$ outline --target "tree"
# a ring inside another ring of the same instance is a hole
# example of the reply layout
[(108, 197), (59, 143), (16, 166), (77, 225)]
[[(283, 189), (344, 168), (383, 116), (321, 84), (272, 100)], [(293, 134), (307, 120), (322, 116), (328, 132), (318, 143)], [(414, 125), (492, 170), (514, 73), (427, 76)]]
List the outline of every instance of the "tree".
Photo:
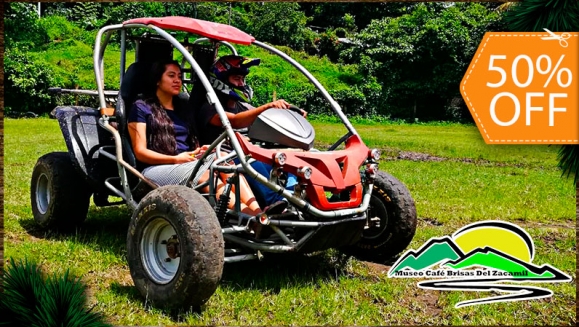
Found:
[(7, 48), (12, 46), (16, 43), (20, 43), (19, 47), (26, 46), (34, 47), (44, 42), (44, 35), (40, 26), (35, 4), (14, 2), (5, 4), (6, 12), (4, 13), (5, 21), (5, 39)]
[(326, 28), (346, 27), (347, 21), (343, 18), (348, 14), (354, 17), (357, 29), (363, 29), (373, 20), (378, 19), (382, 19), (386, 17), (397, 17), (406, 13), (416, 6), (416, 3), (406, 2), (391, 2), (357, 3), (339, 2), (311, 3), (308, 2), (299, 4), (306, 15), (312, 19), (311, 24), (315, 26)]
[(389, 17), (374, 21), (358, 34), (354, 41), (360, 45), (345, 52), (343, 57), (346, 61), (359, 63), (360, 71), (370, 76), (375, 76), (385, 90), (384, 94), (391, 94), (382, 101), (388, 105), (384, 114), (389, 113), (396, 117), (410, 118), (416, 115), (424, 119), (442, 119), (447, 118), (444, 109), (453, 98), (460, 97), (458, 86), (485, 32), (499, 27), (500, 16), (497, 12), (489, 10), (477, 3), (458, 3), (451, 5), (440, 3), (420, 3), (410, 13), (394, 18)]
[(277, 2), (267, 2), (263, 3), (251, 3), (249, 12), (251, 17), (251, 21), (246, 31), (257, 39), (277, 45), (285, 45), (297, 50), (303, 50), (310, 46), (313, 41), (312, 33), (306, 26), (308, 19), (305, 14), (301, 11), (298, 3)]

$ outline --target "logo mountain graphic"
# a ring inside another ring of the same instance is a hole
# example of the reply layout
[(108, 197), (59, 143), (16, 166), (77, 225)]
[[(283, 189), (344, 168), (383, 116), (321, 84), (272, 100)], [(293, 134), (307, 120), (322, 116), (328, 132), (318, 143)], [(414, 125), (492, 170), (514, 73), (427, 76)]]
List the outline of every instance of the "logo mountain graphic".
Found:
[(463, 253), (453, 241), (450, 237), (446, 236), (438, 239), (432, 239), (424, 245), (417, 251), (410, 250), (396, 262), (389, 272), (390, 277), (396, 273), (396, 272), (405, 268), (409, 268), (416, 271), (424, 269), (445, 261), (456, 260), (464, 257)]
[(545, 279), (561, 281), (570, 281), (570, 278), (558, 270), (548, 265), (538, 266), (524, 262), (518, 259), (490, 247), (476, 249), (466, 254), (462, 252), (449, 236), (439, 238), (434, 238), (427, 242), (417, 251), (410, 250), (393, 265), (389, 272), (389, 276), (393, 276), (397, 272), (405, 269), (417, 271), (423, 270), (438, 265), (456, 270), (471, 268), (485, 268), (509, 272), (517, 272), (511, 276), (515, 279)]
[(564, 275), (563, 273), (549, 265), (538, 266), (524, 262), (518, 259), (489, 247), (472, 251), (458, 260), (445, 262), (444, 266), (457, 270), (476, 266), (509, 272), (518, 272), (511, 277), (517, 279), (543, 279), (566, 281), (570, 281), (570, 278)]
[(418, 286), (423, 289), (465, 291), (498, 291), (507, 294), (460, 302), (456, 304), (456, 308), (464, 306), (498, 302), (517, 301), (544, 298), (554, 295), (552, 291), (544, 288), (517, 284), (502, 284), (502, 282), (570, 282), (571, 277), (548, 264), (539, 266), (532, 263), (534, 255), (534, 245), (529, 234), (517, 225), (500, 221), (482, 221), (465, 226), (450, 236), (430, 239), (417, 250), (409, 250), (397, 260), (388, 273), (388, 277), (433, 279), (419, 282)]

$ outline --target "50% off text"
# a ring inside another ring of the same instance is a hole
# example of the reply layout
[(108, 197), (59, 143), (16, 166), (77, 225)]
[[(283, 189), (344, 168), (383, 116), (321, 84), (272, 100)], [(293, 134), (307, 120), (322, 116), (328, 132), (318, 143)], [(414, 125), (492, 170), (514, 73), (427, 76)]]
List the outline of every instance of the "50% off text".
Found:
[[(568, 98), (569, 87), (572, 83), (573, 79), (572, 71), (563, 64), (565, 55), (561, 55), (554, 66), (551, 57), (545, 54), (539, 55), (534, 61), (530, 56), (522, 54), (515, 57), (509, 65), (509, 57), (505, 55), (490, 55), (488, 70), (500, 74), (500, 80), (496, 82), (487, 82), (486, 86), (493, 89), (499, 89), (505, 86), (509, 77), (509, 73), (514, 85), (525, 92), (515, 94), (508, 91), (499, 92), (491, 99), (489, 107), (490, 114), (494, 123), (500, 126), (511, 126), (519, 120), (522, 110), (526, 126), (531, 126), (533, 112), (548, 112), (548, 126), (555, 126), (555, 115), (559, 112), (566, 112), (567, 108), (560, 99)], [(543, 76), (544, 83), (537, 91), (538, 78)], [(506, 111), (512, 113), (509, 120), (509, 114), (503, 113), (500, 118), (497, 114), (497, 110)]]

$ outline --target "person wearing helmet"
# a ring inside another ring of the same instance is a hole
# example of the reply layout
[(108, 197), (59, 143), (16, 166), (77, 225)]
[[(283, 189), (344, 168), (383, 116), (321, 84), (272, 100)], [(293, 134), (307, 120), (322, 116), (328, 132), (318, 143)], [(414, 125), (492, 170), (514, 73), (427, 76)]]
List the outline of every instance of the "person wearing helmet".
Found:
[[(257, 58), (250, 58), (234, 55), (227, 55), (216, 60), (209, 71), (209, 81), (214, 89), (233, 129), (239, 129), (248, 127), (253, 123), (257, 116), (266, 110), (271, 108), (290, 109), (290, 104), (282, 99), (267, 103), (258, 107), (254, 107), (250, 104), (253, 94), (252, 88), (245, 83), (245, 78), (249, 73), (250, 67), (259, 65), (261, 60)], [(210, 144), (223, 133), (223, 127), (215, 106), (206, 101), (196, 112), (196, 119), (202, 144)], [(263, 202), (268, 205), (285, 199), (254, 179), (247, 177), (248, 182), (255, 192), (261, 195)], [(251, 166), (264, 176), (268, 176), (272, 166), (259, 162), (254, 162)], [(289, 175), (286, 189), (292, 189), (297, 182), (296, 176)], [(307, 112), (303, 111), (304, 118)]]
[[(214, 62), (209, 72), (209, 80), (217, 95), (233, 128), (237, 129), (249, 127), (253, 123), (257, 116), (267, 109), (274, 108), (289, 109), (290, 105), (288, 102), (282, 99), (265, 104), (256, 108), (250, 105), (251, 100), (253, 96), (253, 91), (251, 87), (245, 83), (245, 78), (249, 73), (250, 67), (259, 65), (261, 60), (256, 58), (249, 58), (233, 55), (228, 55), (220, 58)], [(216, 110), (215, 106), (205, 102), (198, 112), (198, 126), (202, 136), (201, 142), (204, 144), (211, 144), (223, 131), (222, 125)]]

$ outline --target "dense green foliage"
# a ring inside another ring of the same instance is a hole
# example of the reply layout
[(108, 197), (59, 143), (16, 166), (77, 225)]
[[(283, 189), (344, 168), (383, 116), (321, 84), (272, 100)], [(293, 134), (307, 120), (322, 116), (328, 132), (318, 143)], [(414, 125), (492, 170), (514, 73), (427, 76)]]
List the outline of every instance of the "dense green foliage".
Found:
[(453, 99), (460, 98), (458, 85), (464, 74), (485, 32), (493, 27), (499, 19), (497, 12), (491, 12), (481, 5), (474, 3), (461, 3), (445, 8), (444, 4), (434, 3), (416, 5), (413, 11), (395, 18), (389, 17), (372, 21), (369, 26), (356, 35), (355, 40), (363, 46), (352, 48), (343, 54), (349, 61), (358, 62), (362, 74), (376, 77), (380, 81), (383, 91), (380, 101), (386, 104), (382, 110), (398, 117), (412, 118), (419, 117), (429, 119), (463, 119), (469, 116), (468, 111), (456, 112), (447, 109)]
[(4, 21), (5, 33), (5, 45), (7, 49), (15, 46), (22, 47), (27, 47), (39, 45), (44, 41), (42, 32), (34, 5), (27, 3), (10, 3), (9, 5), (5, 5)]
[[(91, 51), (98, 28), (110, 24), (117, 24), (135, 17), (177, 15), (231, 24), (253, 35), (258, 39), (278, 46), (296, 58), (318, 78), (348, 115), (379, 116), (399, 119), (471, 121), (471, 117), (459, 93), (458, 85), (485, 31), (503, 29), (500, 13), (487, 4), (465, 3), (371, 3), (362, 5), (351, 3), (288, 3), (284, 2), (224, 3), (217, 2), (181, 3), (146, 2), (100, 3), (42, 3), (42, 17), (38, 18), (35, 4), (12, 3), (7, 6), (6, 25), (7, 50), (6, 54), (7, 92), (6, 106), (9, 111), (44, 113), (50, 111), (52, 106), (66, 102), (62, 98), (51, 99), (45, 90), (50, 86), (69, 88), (94, 89)], [(271, 100), (274, 90), (278, 98), (287, 99), (313, 113), (327, 113), (330, 107), (312, 85), (268, 53), (257, 49), (242, 49), (243, 54), (262, 58), (262, 67), (254, 70), (249, 79), (254, 89), (256, 103)], [(118, 73), (113, 70), (118, 59), (118, 36), (113, 35), (113, 46), (107, 53), (105, 83), (108, 89), (118, 89)], [(89, 100), (81, 98), (80, 105), (90, 105)], [(68, 102), (80, 100), (67, 97)]]
[(301, 50), (312, 46), (312, 33), (306, 27), (308, 19), (303, 12), (299, 10), (300, 6), (296, 3), (279, 2), (277, 3), (266, 3), (263, 5), (256, 4), (252, 5), (250, 13), (254, 17), (259, 17), (259, 19), (254, 19), (248, 26), (246, 32), (252, 35), (259, 40), (265, 40), (273, 44), (285, 45), (297, 50)]
[(4, 96), (5, 102), (5, 112), (10, 115), (13, 111), (22, 112), (31, 112), (40, 113), (49, 111), (53, 108), (55, 103), (53, 98), (48, 94), (47, 89), (54, 84), (54, 74), (52, 70), (46, 66), (32, 60), (29, 54), (16, 49), (6, 48), (4, 61), (5, 65), (5, 92)]

